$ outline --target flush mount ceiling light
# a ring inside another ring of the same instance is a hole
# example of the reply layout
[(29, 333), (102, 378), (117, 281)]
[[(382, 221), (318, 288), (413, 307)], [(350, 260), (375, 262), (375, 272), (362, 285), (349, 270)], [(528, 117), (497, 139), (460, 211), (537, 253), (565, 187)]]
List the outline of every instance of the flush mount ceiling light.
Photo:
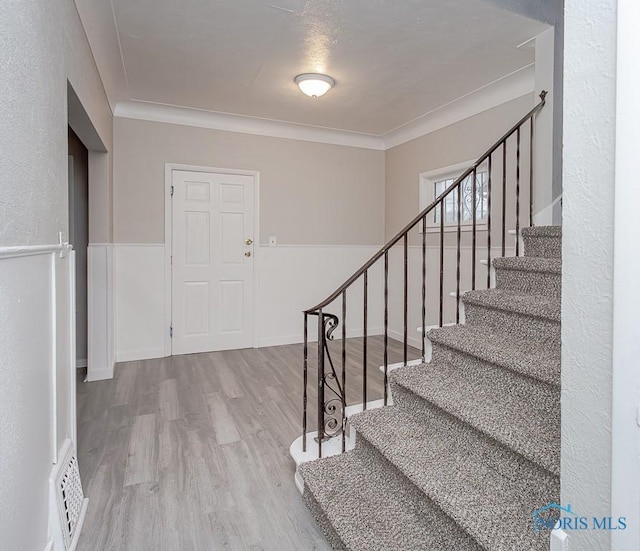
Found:
[(308, 96), (316, 98), (323, 95), (335, 85), (335, 80), (329, 76), (321, 74), (307, 73), (305, 74), (301, 74), (295, 77), (294, 81), (298, 86), (302, 92)]

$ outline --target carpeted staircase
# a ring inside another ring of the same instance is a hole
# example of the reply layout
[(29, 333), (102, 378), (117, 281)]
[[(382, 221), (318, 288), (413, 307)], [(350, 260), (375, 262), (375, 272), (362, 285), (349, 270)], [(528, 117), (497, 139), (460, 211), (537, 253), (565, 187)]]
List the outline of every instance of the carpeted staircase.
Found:
[(394, 406), (370, 410), (353, 416), (349, 422), (357, 432), (356, 449), (343, 454), (306, 463), (299, 468), (304, 482), (304, 499), (334, 549), (358, 551), (380, 550), (463, 551), (473, 550), (518, 551), (549, 550), (549, 532), (534, 533), (532, 512), (550, 502), (559, 502), (560, 438), (560, 337), (561, 229), (557, 227), (536, 227), (523, 230), (525, 257), (494, 259), (497, 289), (467, 292), (463, 298), (467, 324), (430, 330), (428, 336), (434, 346), (431, 363), (398, 369), (390, 375)]

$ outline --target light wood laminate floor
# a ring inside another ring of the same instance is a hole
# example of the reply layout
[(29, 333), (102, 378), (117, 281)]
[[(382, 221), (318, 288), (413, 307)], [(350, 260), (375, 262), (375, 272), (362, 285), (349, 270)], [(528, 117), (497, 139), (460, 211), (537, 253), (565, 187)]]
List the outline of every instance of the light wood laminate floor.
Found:
[[(329, 550), (328, 546), (306, 508), (293, 482), (294, 464), (287, 451), (291, 443), (301, 432), (302, 400), (302, 345), (285, 346), (198, 354), (118, 364), (114, 380), (78, 384), (78, 456), (84, 491), (91, 501), (77, 551), (205, 551), (221, 549), (241, 550)], [(361, 402), (362, 382), (361, 373), (362, 339), (348, 339), (348, 403)], [(382, 338), (372, 336), (368, 342), (369, 400), (381, 397)], [(314, 428), (316, 378), (312, 368), (309, 375), (310, 428)], [(402, 360), (401, 344), (390, 340), (390, 363)], [(339, 363), (339, 342), (332, 342), (333, 358)], [(410, 358), (420, 354), (410, 348)], [(311, 358), (316, 352), (315, 346), (310, 347)]]

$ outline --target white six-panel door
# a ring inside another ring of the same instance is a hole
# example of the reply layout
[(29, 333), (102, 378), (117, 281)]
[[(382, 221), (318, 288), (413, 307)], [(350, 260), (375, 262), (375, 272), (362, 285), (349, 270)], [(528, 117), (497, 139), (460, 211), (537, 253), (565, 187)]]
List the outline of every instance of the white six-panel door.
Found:
[(249, 347), (253, 346), (253, 229), (254, 180), (253, 176), (173, 170), (172, 175), (173, 194), (172, 199), (172, 355)]

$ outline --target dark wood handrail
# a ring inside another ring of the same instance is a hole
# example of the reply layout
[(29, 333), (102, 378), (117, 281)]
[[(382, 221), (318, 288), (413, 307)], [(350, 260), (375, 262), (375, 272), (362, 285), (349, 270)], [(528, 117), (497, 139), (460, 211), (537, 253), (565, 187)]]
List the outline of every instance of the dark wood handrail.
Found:
[(483, 163), (510, 137), (529, 119), (533, 117), (545, 104), (547, 92), (543, 91), (539, 94), (540, 102), (524, 116), (493, 145), (488, 150), (429, 205), (416, 216), (337, 289), (325, 299), (313, 307), (306, 310), (302, 313), (314, 315), (321, 309), (332, 303), (348, 288), (367, 271), (370, 267), (403, 238), (427, 215), (433, 211), (443, 200)]

